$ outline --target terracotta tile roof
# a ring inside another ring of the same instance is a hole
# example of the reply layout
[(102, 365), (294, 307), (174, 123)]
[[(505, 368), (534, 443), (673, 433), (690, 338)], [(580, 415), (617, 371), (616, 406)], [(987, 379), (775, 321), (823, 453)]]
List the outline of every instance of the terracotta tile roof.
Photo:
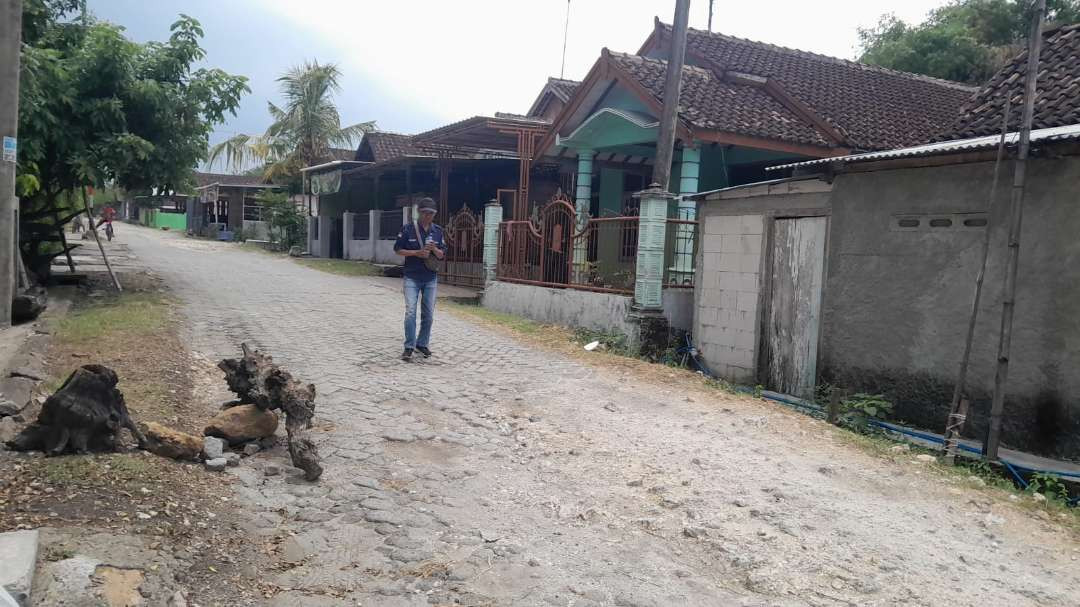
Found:
[[(913, 145), (929, 141), (954, 120), (957, 111), (974, 94), (975, 89), (961, 84), (709, 32), (691, 29), (688, 35), (688, 63), (694, 56), (706, 60), (709, 68), (719, 72), (734, 71), (766, 78), (776, 83), (815, 114), (845, 134), (851, 147), (864, 150), (876, 150)], [(657, 33), (670, 39), (670, 25), (657, 23)]]
[[(1044, 32), (1044, 43), (1040, 55), (1037, 89), (1032, 128), (1039, 129), (1080, 124), (1080, 24), (1072, 24)], [(938, 139), (946, 140), (999, 134), (1001, 129), (1006, 96), (1011, 96), (1010, 130), (1017, 130), (1022, 110), (1024, 82), (1028, 54), (1026, 49), (997, 73), (962, 109), (959, 118)]]
[(356, 154), (356, 150), (335, 148), (330, 148), (330, 152), (331, 160), (342, 161), (353, 161)]
[(354, 158), (360, 160), (379, 163), (406, 156), (431, 156), (412, 145), (412, 136), (397, 133), (378, 131), (374, 131), (365, 134)]
[(568, 101), (570, 97), (576, 89), (581, 83), (578, 81), (549, 77), (547, 83), (548, 90), (549, 90), (564, 102)]
[(581, 83), (577, 81), (549, 77), (540, 93), (534, 101), (527, 113), (527, 116), (539, 116), (545, 112), (550, 105), (553, 98), (564, 104), (567, 103), (570, 98)]
[(225, 186), (249, 186), (256, 187), (266, 185), (263, 179), (258, 176), (229, 174), (207, 173), (195, 171), (194, 175), (196, 188), (199, 188), (216, 183)]
[[(767, 92), (762, 83), (754, 84), (742, 84), (726, 80), (708, 70), (699, 67), (684, 66), (680, 104), (680, 116), (694, 128), (723, 131), (737, 134), (826, 147), (831, 143), (827, 136)], [(667, 61), (608, 51), (609, 56), (616, 65), (643, 85), (658, 101), (662, 102), (667, 66)]]

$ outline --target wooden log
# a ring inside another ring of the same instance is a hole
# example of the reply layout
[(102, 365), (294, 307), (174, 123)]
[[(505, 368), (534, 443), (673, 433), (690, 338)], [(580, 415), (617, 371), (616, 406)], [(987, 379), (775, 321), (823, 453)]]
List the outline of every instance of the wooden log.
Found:
[(323, 471), (316, 446), (307, 436), (307, 430), (311, 427), (315, 409), (315, 385), (304, 384), (273, 362), (272, 357), (257, 350), (251, 350), (245, 342), (241, 346), (243, 357), (223, 360), (217, 366), (225, 372), (228, 388), (238, 396), (238, 404), (253, 404), (265, 410), (282, 410), (286, 417), (286, 428), (289, 452), (294, 466), (303, 470), (308, 481), (318, 480)]
[(21, 432), (11, 443), (12, 449), (21, 451), (40, 450), (52, 455), (59, 455), (70, 452), (80, 454), (94, 452), (115, 451), (117, 447), (117, 435), (121, 429), (127, 428), (141, 447), (145, 447), (148, 441), (129, 415), (122, 393), (116, 387), (118, 379), (114, 371), (101, 365), (85, 365), (72, 373), (60, 388), (46, 400), (36, 421)]

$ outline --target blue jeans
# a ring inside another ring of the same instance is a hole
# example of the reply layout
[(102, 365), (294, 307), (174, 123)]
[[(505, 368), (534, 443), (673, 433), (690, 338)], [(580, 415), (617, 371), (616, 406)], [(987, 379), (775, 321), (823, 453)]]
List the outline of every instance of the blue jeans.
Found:
[[(437, 277), (422, 282), (407, 276), (404, 279), (405, 312), (404, 327), (405, 336), (404, 347), (410, 349), (429, 346), (431, 330), (433, 322), (437, 287)], [(418, 298), (422, 301), (420, 331), (418, 337), (416, 333), (416, 318)]]

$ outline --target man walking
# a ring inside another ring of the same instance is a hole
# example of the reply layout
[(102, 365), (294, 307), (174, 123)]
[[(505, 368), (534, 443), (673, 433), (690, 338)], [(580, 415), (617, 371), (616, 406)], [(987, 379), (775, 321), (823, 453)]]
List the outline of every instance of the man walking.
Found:
[[(404, 350), (400, 358), (405, 361), (411, 361), (414, 350), (426, 357), (432, 356), (429, 345), (436, 298), (438, 261), (445, 257), (445, 246), (442, 228), (433, 222), (437, 210), (431, 198), (423, 198), (419, 204), (419, 220), (402, 227), (394, 246), (395, 253), (404, 256), (405, 333)], [(419, 336), (416, 331), (416, 317), (418, 298), (422, 304)]]

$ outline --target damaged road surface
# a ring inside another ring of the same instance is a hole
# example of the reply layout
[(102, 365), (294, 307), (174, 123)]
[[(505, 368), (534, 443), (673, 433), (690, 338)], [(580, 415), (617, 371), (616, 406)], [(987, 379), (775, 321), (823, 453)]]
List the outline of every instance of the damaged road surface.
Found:
[(268, 605), (597, 605), (934, 605), (952, 596), (959, 604), (1056, 605), (1077, 604), (1080, 575), (1077, 535), (1044, 511), (1041, 517), (959, 477), (943, 475), (907, 454), (868, 454), (832, 427), (748, 397), (735, 397), (660, 373), (640, 377), (635, 366), (592, 367), (441, 312), (434, 327), (433, 358), (406, 365), (399, 362), (402, 309), (400, 281), (378, 277), (344, 277), (307, 269), (290, 260), (245, 252), (234, 247), (129, 228), (131, 249), (181, 297), (189, 344), (211, 361), (231, 356), (240, 341), (274, 354), (274, 360), (316, 387), (316, 415), (308, 434), (319, 450), (326, 471), (317, 482), (307, 482), (282, 453), (256, 453), (240, 468), (231, 468), (246, 533), (265, 545), (269, 565), (259, 572)]

